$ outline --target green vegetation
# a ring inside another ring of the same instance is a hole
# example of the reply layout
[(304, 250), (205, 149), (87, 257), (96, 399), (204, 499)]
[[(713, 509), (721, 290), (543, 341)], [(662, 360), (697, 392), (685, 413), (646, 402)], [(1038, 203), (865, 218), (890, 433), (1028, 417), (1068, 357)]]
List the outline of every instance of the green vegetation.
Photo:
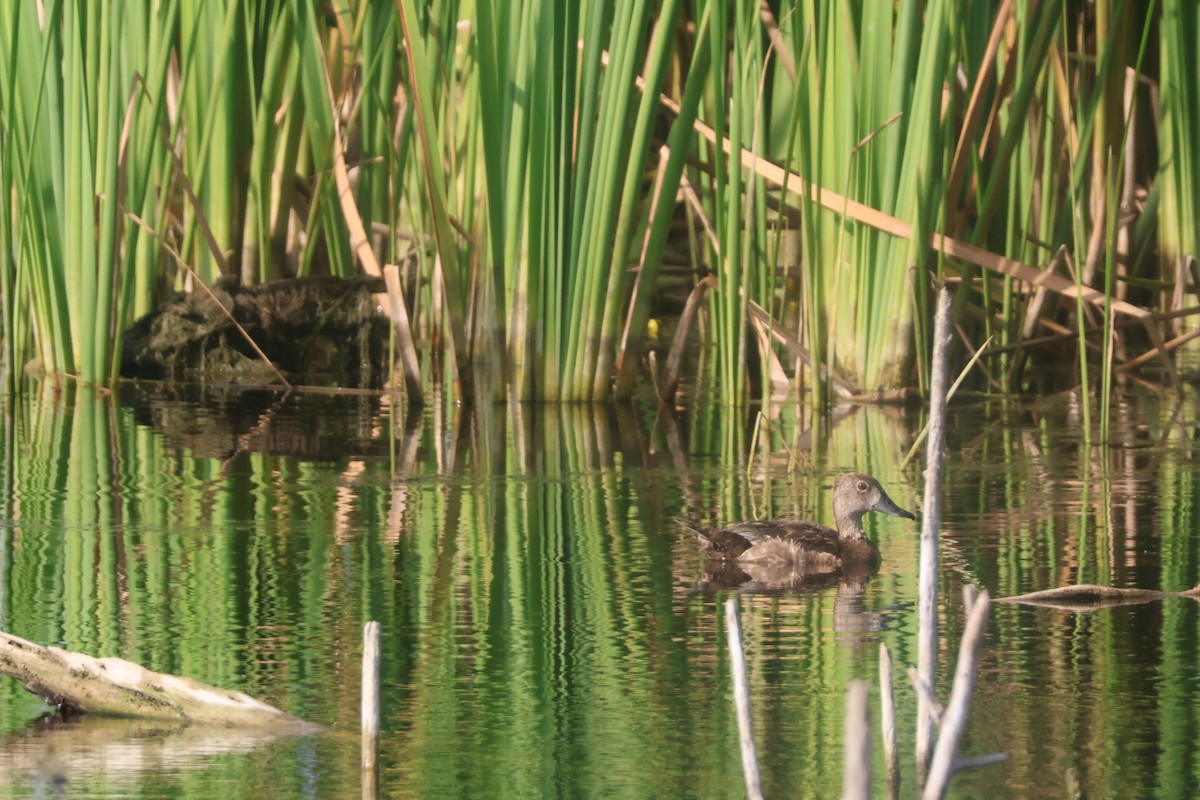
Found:
[[(746, 321), (751, 301), (847, 382), (869, 389), (924, 385), (928, 288), (940, 279), (958, 282), (957, 317), (972, 348), (992, 341), (984, 365), (992, 389), (1022, 388), (1031, 342), (1064, 344), (1085, 386), (1108, 386), (1119, 364), (1111, 343), (1130, 321), (1142, 323), (1165, 358), (1154, 312), (1183, 310), (1196, 284), (1186, 264), (1196, 250), (1200, 179), (1193, 143), (1200, 137), (1199, 73), (1189, 54), (1200, 44), (1200, 13), (1186, 0), (1040, 3), (1024, 0), (892, 2), (673, 0), (436, 0), (432, 2), (168, 0), (122, 11), (83, 0), (6, 3), (0, 11), (0, 275), (7, 382), (31, 359), (52, 375), (109, 385), (118, 373), (121, 330), (169, 292), (229, 274), (246, 282), (405, 265), (407, 317), (431, 366), (445, 358), (465, 394), (480, 361), (499, 367), (519, 398), (592, 400), (629, 396), (665, 252), (687, 253), (697, 272), (717, 277), (707, 322), (714, 355), (705, 364), (726, 403), (743, 404), (772, 369)], [(831, 381), (804, 367), (790, 377), (820, 409), (829, 402)]]
[[(429, 407), (423, 419), (392, 420), (378, 399), (355, 398), (270, 409), (273, 441), (292, 448), (309, 444), (316, 415), (343, 455), (319, 461), (228, 449), (260, 438), (201, 426), (230, 407), (178, 402), (153, 406), (154, 418), (179, 427), (168, 436), (145, 427), (144, 414), (96, 392), (25, 393), (3, 403), (0, 551), (0, 628), (42, 642), (128, 659), (246, 691), (335, 729), (313, 739), (135, 762), (125, 757), (95, 776), (83, 766), (124, 748), (110, 722), (79, 752), (62, 755), (73, 778), (126, 797), (340, 795), (358, 779), (357, 657), (362, 621), (380, 619), (384, 630), (383, 796), (427, 796), (600, 795), (740, 794), (742, 782), (718, 592), (693, 591), (703, 564), (693, 543), (670, 527), (671, 513), (719, 520), (808, 514), (828, 523), (828, 470), (853, 466), (882, 476), (896, 499), (919, 495), (919, 468), (895, 469), (916, 427), (891, 409), (864, 409), (833, 427), (811, 466), (789, 478), (747, 468), (745, 421), (710, 404), (687, 420), (641, 415), (631, 405), (513, 405), (511, 417), (490, 403), (468, 412)], [(1196, 581), (1200, 488), (1170, 405), (1144, 396), (1115, 417), (1119, 450), (1088, 448), (1065, 404), (1043, 401), (1030, 425), (1024, 408), (973, 409), (958, 419), (964, 447), (949, 451), (943, 582), (945, 641), (959, 640), (958, 588), (969, 581), (1002, 596), (1077, 582), (1184, 589)], [(1080, 615), (998, 605), (971, 716), (971, 753), (1009, 750), (1009, 764), (956, 778), (960, 796), (1036, 796), (1073, 766), (1093, 796), (1137, 796), (1150, 784), (1164, 797), (1190, 796), (1200, 745), (1194, 666), (1200, 650), (1200, 606), (1181, 600)], [(764, 782), (770, 795), (835, 796), (841, 781), (845, 686), (851, 678), (875, 679), (879, 641), (893, 649), (899, 672), (915, 662), (916, 528), (891, 518), (869, 521), (885, 561), (860, 598), (847, 586), (816, 593), (743, 594), (743, 619)], [(47, 708), (12, 680), (0, 681), (0, 751), (8, 758), (63, 751), (59, 730), (29, 724)], [(0, 780), (4, 796), (26, 796), (38, 763), (8, 760)], [(912, 753), (914, 692), (898, 675), (901, 751)], [(1144, 749), (1152, 758), (1123, 761), (1112, 754)], [(947, 647), (939, 680), (945, 685), (955, 648)], [(151, 752), (175, 752), (160, 730)], [(775, 438), (759, 448), (779, 455), (787, 442)], [(903, 785), (916, 785), (908, 757)]]

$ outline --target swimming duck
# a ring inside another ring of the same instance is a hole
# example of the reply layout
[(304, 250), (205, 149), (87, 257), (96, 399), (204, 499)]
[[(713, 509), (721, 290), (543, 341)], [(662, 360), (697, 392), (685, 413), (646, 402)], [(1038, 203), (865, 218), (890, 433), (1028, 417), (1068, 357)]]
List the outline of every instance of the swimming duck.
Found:
[(894, 516), (915, 519), (914, 515), (895, 504), (875, 478), (862, 473), (850, 473), (839, 477), (834, 486), (833, 501), (836, 530), (812, 521), (780, 520), (735, 523), (723, 528), (710, 528), (680, 517), (674, 519), (693, 533), (710, 558), (749, 564), (792, 564), (806, 570), (829, 571), (851, 566), (875, 568), (880, 562), (879, 550), (866, 536), (862, 526), (862, 517), (868, 512), (877, 511)]

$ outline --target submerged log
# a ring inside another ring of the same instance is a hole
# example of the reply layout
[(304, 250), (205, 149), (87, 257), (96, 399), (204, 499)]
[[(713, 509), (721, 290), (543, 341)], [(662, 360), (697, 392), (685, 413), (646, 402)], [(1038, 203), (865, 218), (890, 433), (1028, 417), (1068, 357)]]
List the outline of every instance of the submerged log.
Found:
[(0, 631), (0, 671), (25, 683), (25, 688), (65, 713), (78, 712), (156, 719), (180, 720), (236, 727), (263, 727), (297, 733), (316, 732), (320, 727), (290, 715), (243, 693), (213, 687), (185, 677), (153, 672), (138, 664), (119, 658), (98, 658), (54, 647), (44, 647)]
[(1091, 584), (1079, 584), (996, 599), (995, 602), (1018, 603), (1058, 608), (1066, 610), (1086, 611), (1120, 605), (1151, 602), (1169, 597), (1187, 597), (1200, 600), (1200, 585), (1181, 592), (1114, 587)]

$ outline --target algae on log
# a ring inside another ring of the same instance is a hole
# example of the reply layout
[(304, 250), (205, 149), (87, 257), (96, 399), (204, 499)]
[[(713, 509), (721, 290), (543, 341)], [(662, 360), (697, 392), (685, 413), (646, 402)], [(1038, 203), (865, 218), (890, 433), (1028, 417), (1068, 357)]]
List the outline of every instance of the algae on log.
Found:
[(0, 671), (25, 683), (25, 688), (61, 710), (134, 717), (178, 720), (238, 727), (264, 727), (296, 733), (317, 732), (321, 727), (295, 717), (242, 693), (209, 686), (188, 678), (153, 672), (135, 663), (119, 658), (98, 658), (54, 647), (44, 647), (0, 631)]
[(360, 388), (381, 388), (387, 380), (389, 321), (378, 312), (374, 295), (385, 289), (382, 279), (366, 278), (343, 279), (327, 276), (283, 280), (246, 288), (232, 281), (220, 280), (207, 290), (182, 294), (136, 322), (123, 335), (121, 377), (248, 385), (271, 385), (281, 383), (281, 371), (291, 381), (305, 384)]

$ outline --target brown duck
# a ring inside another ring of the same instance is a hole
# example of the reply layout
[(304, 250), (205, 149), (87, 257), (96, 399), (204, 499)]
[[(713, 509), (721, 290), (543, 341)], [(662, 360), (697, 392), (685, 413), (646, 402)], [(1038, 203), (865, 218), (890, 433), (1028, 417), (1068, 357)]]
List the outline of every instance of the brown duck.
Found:
[(861, 473), (850, 473), (840, 477), (834, 485), (833, 502), (836, 530), (812, 521), (780, 520), (735, 523), (723, 528), (710, 528), (679, 517), (674, 519), (692, 532), (710, 558), (749, 564), (789, 564), (805, 570), (828, 571), (849, 567), (874, 569), (880, 562), (879, 550), (866, 536), (862, 526), (862, 517), (868, 512), (877, 511), (894, 516), (915, 519), (914, 515), (895, 504), (874, 477)]

